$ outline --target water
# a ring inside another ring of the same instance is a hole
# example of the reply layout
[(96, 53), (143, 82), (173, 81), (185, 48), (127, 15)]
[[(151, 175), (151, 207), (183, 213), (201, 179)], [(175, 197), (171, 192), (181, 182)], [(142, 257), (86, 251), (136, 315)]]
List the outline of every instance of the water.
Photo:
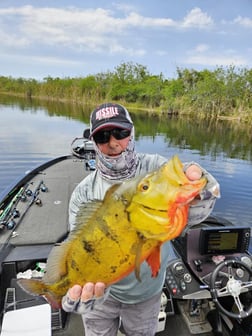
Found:
[(150, 139), (143, 138), (138, 141), (138, 150), (146, 152), (157, 152), (166, 157), (169, 157), (174, 154), (179, 154), (179, 156), (183, 162), (194, 161), (198, 163), (214, 175), (219, 182), (221, 187), (221, 198), (216, 203), (214, 210), (214, 214), (224, 217), (237, 225), (252, 225), (252, 213), (251, 209), (252, 193), (252, 166), (250, 161), (235, 159), (226, 157), (223, 155), (219, 155), (216, 159), (212, 159), (211, 154), (203, 155), (197, 150), (185, 149), (174, 147), (167, 147), (162, 136), (159, 136), (154, 142)]
[(29, 109), (25, 111), (21, 111), (19, 107), (15, 106), (0, 106), (0, 113), (1, 118), (0, 129), (0, 147), (1, 153), (0, 164), (0, 193), (11, 183), (27, 171), (41, 163), (57, 156), (68, 154), (70, 153), (70, 145), (73, 139), (77, 136), (81, 136), (81, 123), (65, 117), (57, 116), (49, 117), (43, 109), (35, 111)]
[[(217, 201), (214, 210), (215, 215), (222, 216), (238, 225), (252, 225), (251, 201), (252, 179), (251, 148), (249, 139), (245, 138), (244, 131), (237, 135), (237, 129), (230, 129), (230, 126), (223, 125), (209, 129), (209, 125), (202, 126), (197, 123), (192, 123), (175, 120), (162, 120), (143, 118), (133, 114), (136, 131), (136, 147), (139, 152), (158, 153), (168, 158), (177, 153), (182, 161), (194, 161), (199, 163), (216, 177), (221, 186), (221, 199)], [(70, 146), (73, 139), (82, 135), (83, 129), (88, 126), (89, 110), (85, 112), (81, 111), (73, 113), (70, 107), (66, 108), (67, 112), (62, 109), (56, 113), (51, 112), (57, 107), (38, 106), (14, 104), (0, 103), (0, 149), (1, 153), (0, 160), (0, 194), (11, 184), (27, 171), (52, 158), (70, 153)]]

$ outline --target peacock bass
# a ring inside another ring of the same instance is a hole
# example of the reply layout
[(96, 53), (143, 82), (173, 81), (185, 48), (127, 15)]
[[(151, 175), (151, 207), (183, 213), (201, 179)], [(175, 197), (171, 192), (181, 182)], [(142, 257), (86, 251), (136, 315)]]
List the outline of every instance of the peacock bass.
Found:
[(44, 295), (53, 306), (60, 306), (61, 300), (69, 288), (76, 284), (82, 285), (88, 282), (103, 282), (108, 286), (118, 281), (133, 271), (139, 280), (140, 266), (143, 261), (147, 262), (151, 269), (153, 277), (157, 276), (160, 266), (160, 248), (163, 243), (178, 236), (184, 228), (187, 222), (189, 204), (205, 186), (207, 181), (204, 177), (195, 181), (190, 181), (184, 173), (182, 164), (178, 157), (174, 157), (159, 168), (143, 177), (137, 177), (113, 186), (108, 190), (103, 201), (97, 201), (85, 204), (81, 207), (77, 216), (77, 222), (76, 229), (71, 232), (67, 240), (53, 247), (47, 261), (46, 271), (43, 279), (20, 279), (19, 283), (23, 289), (35, 295)]

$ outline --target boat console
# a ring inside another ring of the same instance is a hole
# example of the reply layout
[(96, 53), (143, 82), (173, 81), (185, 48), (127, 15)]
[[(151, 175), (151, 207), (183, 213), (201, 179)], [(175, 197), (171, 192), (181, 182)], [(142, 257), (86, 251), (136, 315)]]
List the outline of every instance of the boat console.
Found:
[[(243, 262), (252, 269), (252, 257), (248, 251), (250, 240), (250, 227), (240, 227), (234, 226), (225, 220), (221, 222), (216, 221), (216, 218), (209, 218), (207, 221), (188, 229), (179, 237), (173, 240), (174, 254), (169, 263), (167, 269), (166, 284), (175, 298), (185, 299), (196, 298), (210, 298), (211, 296), (209, 289), (211, 275), (219, 263), (225, 261), (232, 259)], [(241, 280), (248, 280), (248, 274), (238, 273)]]
[(165, 284), (173, 300), (177, 300), (179, 308), (187, 323), (191, 333), (195, 333), (195, 329), (200, 328), (206, 331), (212, 330), (206, 321), (206, 316), (212, 308), (210, 304), (216, 308), (224, 315), (232, 319), (241, 319), (246, 318), (252, 314), (251, 296), (252, 286), (252, 257), (249, 250), (251, 231), (250, 227), (241, 226), (237, 227), (222, 218), (210, 217), (205, 221), (192, 227), (188, 227), (180, 236), (172, 241), (174, 253), (168, 264)]
[[(211, 275), (219, 263), (225, 260), (234, 259), (243, 262), (252, 268), (252, 257), (248, 254), (248, 250), (250, 239), (250, 228), (246, 227), (237, 227), (229, 226), (227, 227), (207, 227), (191, 229), (186, 232), (184, 236), (178, 238), (173, 242), (175, 250), (179, 258), (170, 262), (167, 269), (167, 273), (166, 282), (175, 297), (185, 299), (199, 297), (203, 298), (210, 297), (210, 292), (205, 290), (209, 288), (209, 284)], [(246, 280), (247, 276), (245, 274), (239, 278)]]

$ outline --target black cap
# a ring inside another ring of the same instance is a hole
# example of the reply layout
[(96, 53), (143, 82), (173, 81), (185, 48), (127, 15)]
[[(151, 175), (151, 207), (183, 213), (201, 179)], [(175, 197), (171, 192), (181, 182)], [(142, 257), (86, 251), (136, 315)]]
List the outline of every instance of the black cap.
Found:
[(106, 103), (99, 106), (92, 112), (90, 120), (91, 120), (91, 124), (90, 137), (91, 137), (98, 131), (103, 128), (112, 126), (115, 127), (131, 130), (133, 125), (132, 121), (126, 108), (125, 109), (122, 105), (111, 103)]

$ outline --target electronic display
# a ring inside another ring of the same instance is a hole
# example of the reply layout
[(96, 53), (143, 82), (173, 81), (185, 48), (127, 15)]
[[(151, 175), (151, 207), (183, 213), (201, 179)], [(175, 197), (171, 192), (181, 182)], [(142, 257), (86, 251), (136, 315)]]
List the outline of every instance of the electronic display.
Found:
[(244, 227), (236, 227), (214, 228), (208, 227), (210, 228), (202, 228), (200, 234), (200, 242), (199, 248), (201, 254), (219, 254), (238, 253), (242, 253), (247, 251), (249, 245), (250, 239), (250, 228)]

